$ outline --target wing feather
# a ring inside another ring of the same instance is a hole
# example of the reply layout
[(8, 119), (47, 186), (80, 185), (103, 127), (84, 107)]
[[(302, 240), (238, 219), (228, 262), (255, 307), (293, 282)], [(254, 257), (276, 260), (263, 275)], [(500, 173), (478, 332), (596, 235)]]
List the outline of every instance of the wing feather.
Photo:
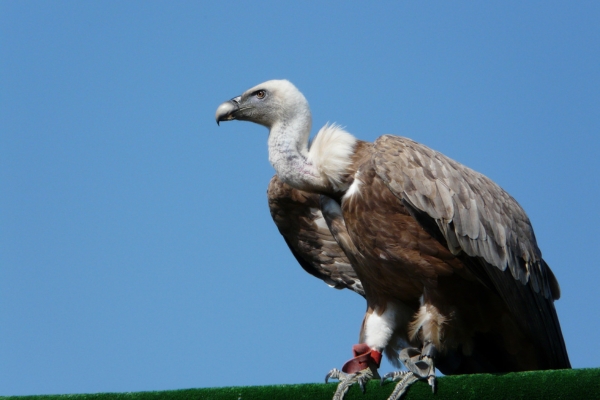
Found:
[(373, 159), (377, 173), (394, 195), (410, 208), (415, 208), (411, 212), (423, 226), (431, 226), (423, 218), (422, 213), (435, 221), (450, 251), (463, 259), (484, 285), (497, 291), (503, 299), (518, 324), (533, 337), (547, 350), (547, 366), (553, 368), (566, 368), (570, 366), (553, 301), (560, 296), (560, 289), (552, 272), (541, 256), (530, 221), (518, 203), (490, 179), (427, 147), (405, 138), (387, 135), (377, 139), (374, 145)]
[(535, 291), (540, 292), (546, 297), (552, 297), (551, 285), (528, 217), (516, 201), (490, 179), (447, 157), (407, 138), (385, 135), (375, 142), (374, 159), (378, 174), (397, 197), (406, 200), (415, 208), (426, 213), (435, 220), (447, 241), (451, 251), (456, 254), (464, 252), (470, 256), (484, 258), (487, 263), (501, 270), (509, 268), (513, 277), (525, 284), (530, 281)]
[(291, 251), (301, 266), (309, 273), (335, 288), (340, 289), (348, 288), (363, 296), (364, 292), (362, 285), (345, 253), (336, 241), (328, 227), (320, 208), (319, 195), (296, 190), (283, 183), (275, 175), (271, 180), (267, 191), (270, 211), (274, 221)]

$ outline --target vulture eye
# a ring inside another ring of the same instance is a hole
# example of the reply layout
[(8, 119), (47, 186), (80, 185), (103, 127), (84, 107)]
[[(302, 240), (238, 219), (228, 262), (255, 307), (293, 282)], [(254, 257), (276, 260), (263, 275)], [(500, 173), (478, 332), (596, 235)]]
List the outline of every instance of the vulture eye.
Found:
[(266, 92), (264, 90), (260, 90), (255, 93), (255, 94), (258, 99), (262, 99), (266, 96)]

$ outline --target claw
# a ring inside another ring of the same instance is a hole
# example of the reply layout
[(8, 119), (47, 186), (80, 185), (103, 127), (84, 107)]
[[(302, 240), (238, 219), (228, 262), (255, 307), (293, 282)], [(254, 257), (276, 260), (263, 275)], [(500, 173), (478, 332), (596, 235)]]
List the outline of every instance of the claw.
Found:
[(358, 378), (358, 383), (361, 390), (363, 394), (366, 393), (365, 381), (362, 376)]
[(429, 384), (432, 390), (432, 393), (435, 393), (436, 389), (436, 377), (432, 375), (433, 376), (429, 376), (428, 380), (428, 384)]
[(389, 378), (391, 373), (387, 373), (389, 374), (386, 374), (380, 378), (380, 386), (383, 386), (387, 378)]
[(341, 371), (336, 368), (333, 368), (332, 370), (328, 372), (325, 378), (325, 383), (327, 384), (329, 379), (340, 379), (340, 377), (345, 377), (346, 375), (345, 373)]

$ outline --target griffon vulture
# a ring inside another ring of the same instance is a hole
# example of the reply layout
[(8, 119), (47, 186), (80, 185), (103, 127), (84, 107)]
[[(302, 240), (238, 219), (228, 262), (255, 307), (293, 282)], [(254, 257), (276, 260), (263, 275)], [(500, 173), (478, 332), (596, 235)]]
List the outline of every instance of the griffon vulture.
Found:
[(342, 398), (351, 384), (379, 377), (377, 370), (383, 353), (397, 363), (399, 358), (409, 371), (389, 373), (382, 378), (399, 381), (391, 398), (398, 399), (409, 384), (423, 378), (435, 389), (435, 368), (448, 375), (455, 374), (571, 368), (553, 301), (560, 297), (558, 282), (541, 255), (528, 217), (516, 201), (490, 179), (427, 147), (407, 138), (385, 135), (370, 143), (358, 140), (338, 126), (328, 124), (320, 130), (310, 145), (311, 115), (307, 100), (295, 86), (286, 80), (271, 80), (256, 86), (219, 106), (216, 113), (216, 122), (232, 120), (250, 121), (269, 128), (268, 147), (270, 161), (276, 171), (268, 192), (273, 218), (295, 256), (307, 271), (338, 288), (349, 288), (365, 296), (367, 309), (353, 357), (340, 371), (334, 368), (326, 377), (341, 380), (334, 398)]

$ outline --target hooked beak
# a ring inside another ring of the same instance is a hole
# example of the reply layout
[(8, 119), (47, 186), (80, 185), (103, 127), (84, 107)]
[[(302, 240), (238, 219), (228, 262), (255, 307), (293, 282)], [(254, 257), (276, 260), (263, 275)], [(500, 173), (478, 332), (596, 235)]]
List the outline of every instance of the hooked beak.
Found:
[(221, 104), (217, 109), (215, 118), (218, 125), (222, 121), (228, 121), (236, 119), (235, 114), (239, 109), (239, 102), (241, 99), (241, 95), (232, 99)]

